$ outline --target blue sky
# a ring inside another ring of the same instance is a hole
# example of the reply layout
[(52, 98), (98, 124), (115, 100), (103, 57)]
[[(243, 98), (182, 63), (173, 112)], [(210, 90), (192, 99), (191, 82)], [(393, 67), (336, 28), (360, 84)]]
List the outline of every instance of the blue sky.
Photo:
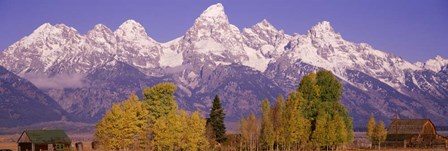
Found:
[(1, 0), (0, 5), (0, 51), (4, 49), (23, 37), (28, 35), (41, 24), (48, 22), (52, 24), (62, 23), (75, 28), (83, 35), (95, 25), (101, 23), (114, 30), (122, 23), (129, 19), (133, 19), (142, 24), (145, 28), (149, 36), (160, 42), (165, 42), (183, 35), (189, 27), (193, 25), (194, 20), (209, 6), (218, 2), (222, 3), (231, 23), (240, 28), (250, 27), (265, 18), (278, 29), (282, 29), (288, 34), (298, 33), (303, 34), (314, 25), (323, 20), (330, 21), (335, 31), (341, 33), (344, 39), (355, 42), (363, 42), (371, 44), (374, 48), (400, 56), (411, 62), (425, 61), (438, 55), (448, 59), (448, 0), (396, 0), (392, 1), (386, 0), (370, 1), (366, 0), (310, 1), (293, 0), (266, 1), (262, 0), (228, 1), (207, 1), (203, 0), (187, 1), (183, 0), (173, 1), (153, 1), (121, 0), (115, 1), (109, 0), (89, 1), (85, 0), (75, 1), (58, 1), (54, 0), (40, 1), (31, 0), (25, 1)]

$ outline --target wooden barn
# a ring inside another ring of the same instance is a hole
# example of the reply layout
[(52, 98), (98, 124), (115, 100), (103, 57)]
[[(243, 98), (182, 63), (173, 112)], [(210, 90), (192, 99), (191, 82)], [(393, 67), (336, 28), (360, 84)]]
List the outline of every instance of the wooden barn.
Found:
[(392, 147), (405, 147), (403, 148), (412, 147), (434, 147), (438, 146), (446, 148), (448, 143), (448, 138), (438, 134), (437, 133), (435, 126), (429, 119), (394, 119), (391, 123), (388, 129), (388, 132), (386, 140), (386, 145)]
[(17, 142), (18, 144), (18, 151), (68, 151), (70, 150), (71, 140), (63, 130), (27, 130), (22, 133)]

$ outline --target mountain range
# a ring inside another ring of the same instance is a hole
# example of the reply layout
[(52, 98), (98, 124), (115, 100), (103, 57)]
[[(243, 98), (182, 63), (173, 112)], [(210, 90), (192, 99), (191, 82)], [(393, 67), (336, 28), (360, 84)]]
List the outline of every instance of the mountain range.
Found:
[[(200, 110), (208, 114), (214, 96), (219, 95), (226, 113), (226, 123), (236, 122), (242, 116), (252, 112), (258, 113), (262, 98), (268, 98), (272, 103), (280, 95), (286, 96), (290, 92), (296, 89), (303, 75), (323, 69), (332, 71), (345, 87), (341, 101), (349, 111), (355, 126), (364, 126), (371, 113), (388, 123), (396, 113), (402, 118), (430, 118), (437, 124), (448, 125), (448, 60), (438, 56), (425, 62), (410, 63), (398, 56), (378, 50), (368, 44), (351, 42), (343, 39), (342, 35), (334, 30), (330, 23), (326, 21), (319, 22), (304, 34), (289, 35), (276, 28), (265, 19), (249, 28), (240, 29), (230, 23), (222, 5), (218, 3), (207, 8), (194, 22), (193, 26), (186, 31), (184, 35), (169, 42), (161, 43), (151, 38), (144, 27), (134, 20), (127, 20), (114, 31), (104, 25), (99, 24), (85, 34), (81, 34), (74, 28), (61, 24), (53, 25), (46, 23), (37, 28), (34, 32), (11, 45), (0, 53), (0, 72), (2, 120), (7, 119), (10, 124), (4, 124), (0, 126), (17, 126), (44, 121), (69, 120), (91, 123), (98, 121), (113, 104), (124, 100), (133, 92), (141, 96), (142, 89), (160, 82), (174, 82), (177, 86), (176, 99), (180, 107), (189, 110)], [(26, 113), (27, 110), (40, 114)]]

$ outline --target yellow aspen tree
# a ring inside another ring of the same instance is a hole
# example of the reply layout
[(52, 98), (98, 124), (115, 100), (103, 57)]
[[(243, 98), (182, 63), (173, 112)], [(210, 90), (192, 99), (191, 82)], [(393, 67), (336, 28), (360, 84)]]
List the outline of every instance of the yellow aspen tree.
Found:
[(370, 145), (371, 148), (373, 141), (374, 143), (375, 138), (374, 131), (376, 125), (375, 120), (373, 115), (372, 113), (368, 121), (367, 126), (367, 134), (366, 134), (368, 139), (369, 139), (371, 143), (371, 147)]
[(272, 112), (271, 111), (271, 107), (269, 102), (268, 99), (264, 99), (262, 102), (262, 108), (261, 110), (262, 114), (261, 125), (261, 129), (260, 140), (262, 145), (264, 149), (273, 150), (273, 146), (275, 137), (274, 129), (271, 116)]

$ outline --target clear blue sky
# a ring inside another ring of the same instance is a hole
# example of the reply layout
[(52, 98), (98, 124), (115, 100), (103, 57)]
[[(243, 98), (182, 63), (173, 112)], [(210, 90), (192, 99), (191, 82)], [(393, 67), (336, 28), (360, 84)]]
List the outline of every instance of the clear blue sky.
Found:
[(303, 34), (314, 25), (323, 20), (330, 21), (335, 30), (343, 35), (344, 39), (355, 42), (363, 42), (371, 44), (374, 48), (400, 56), (411, 62), (424, 61), (437, 55), (448, 58), (448, 0), (378, 0), (374, 1), (362, 0), (340, 0), (336, 1), (310, 0), (305, 1), (291, 0), (276, 0), (266, 1), (262, 0), (226, 1), (197, 0), (191, 1), (182, 0), (174, 1), (163, 0), (157, 1), (147, 1), (121, 0), (117, 1), (107, 0), (96, 1), (92, 0), (73, 1), (49, 0), (42, 1), (32, 0), (26, 1), (0, 0), (0, 51), (4, 49), (23, 37), (28, 35), (41, 24), (48, 22), (52, 24), (62, 23), (75, 28), (83, 35), (99, 23), (104, 24), (113, 30), (126, 20), (133, 19), (140, 23), (145, 27), (148, 34), (157, 41), (165, 42), (183, 35), (189, 27), (193, 25), (194, 20), (210, 5), (220, 2), (224, 5), (227, 14), (231, 23), (240, 28), (250, 27), (265, 18), (278, 29), (282, 29), (288, 34), (298, 33)]

